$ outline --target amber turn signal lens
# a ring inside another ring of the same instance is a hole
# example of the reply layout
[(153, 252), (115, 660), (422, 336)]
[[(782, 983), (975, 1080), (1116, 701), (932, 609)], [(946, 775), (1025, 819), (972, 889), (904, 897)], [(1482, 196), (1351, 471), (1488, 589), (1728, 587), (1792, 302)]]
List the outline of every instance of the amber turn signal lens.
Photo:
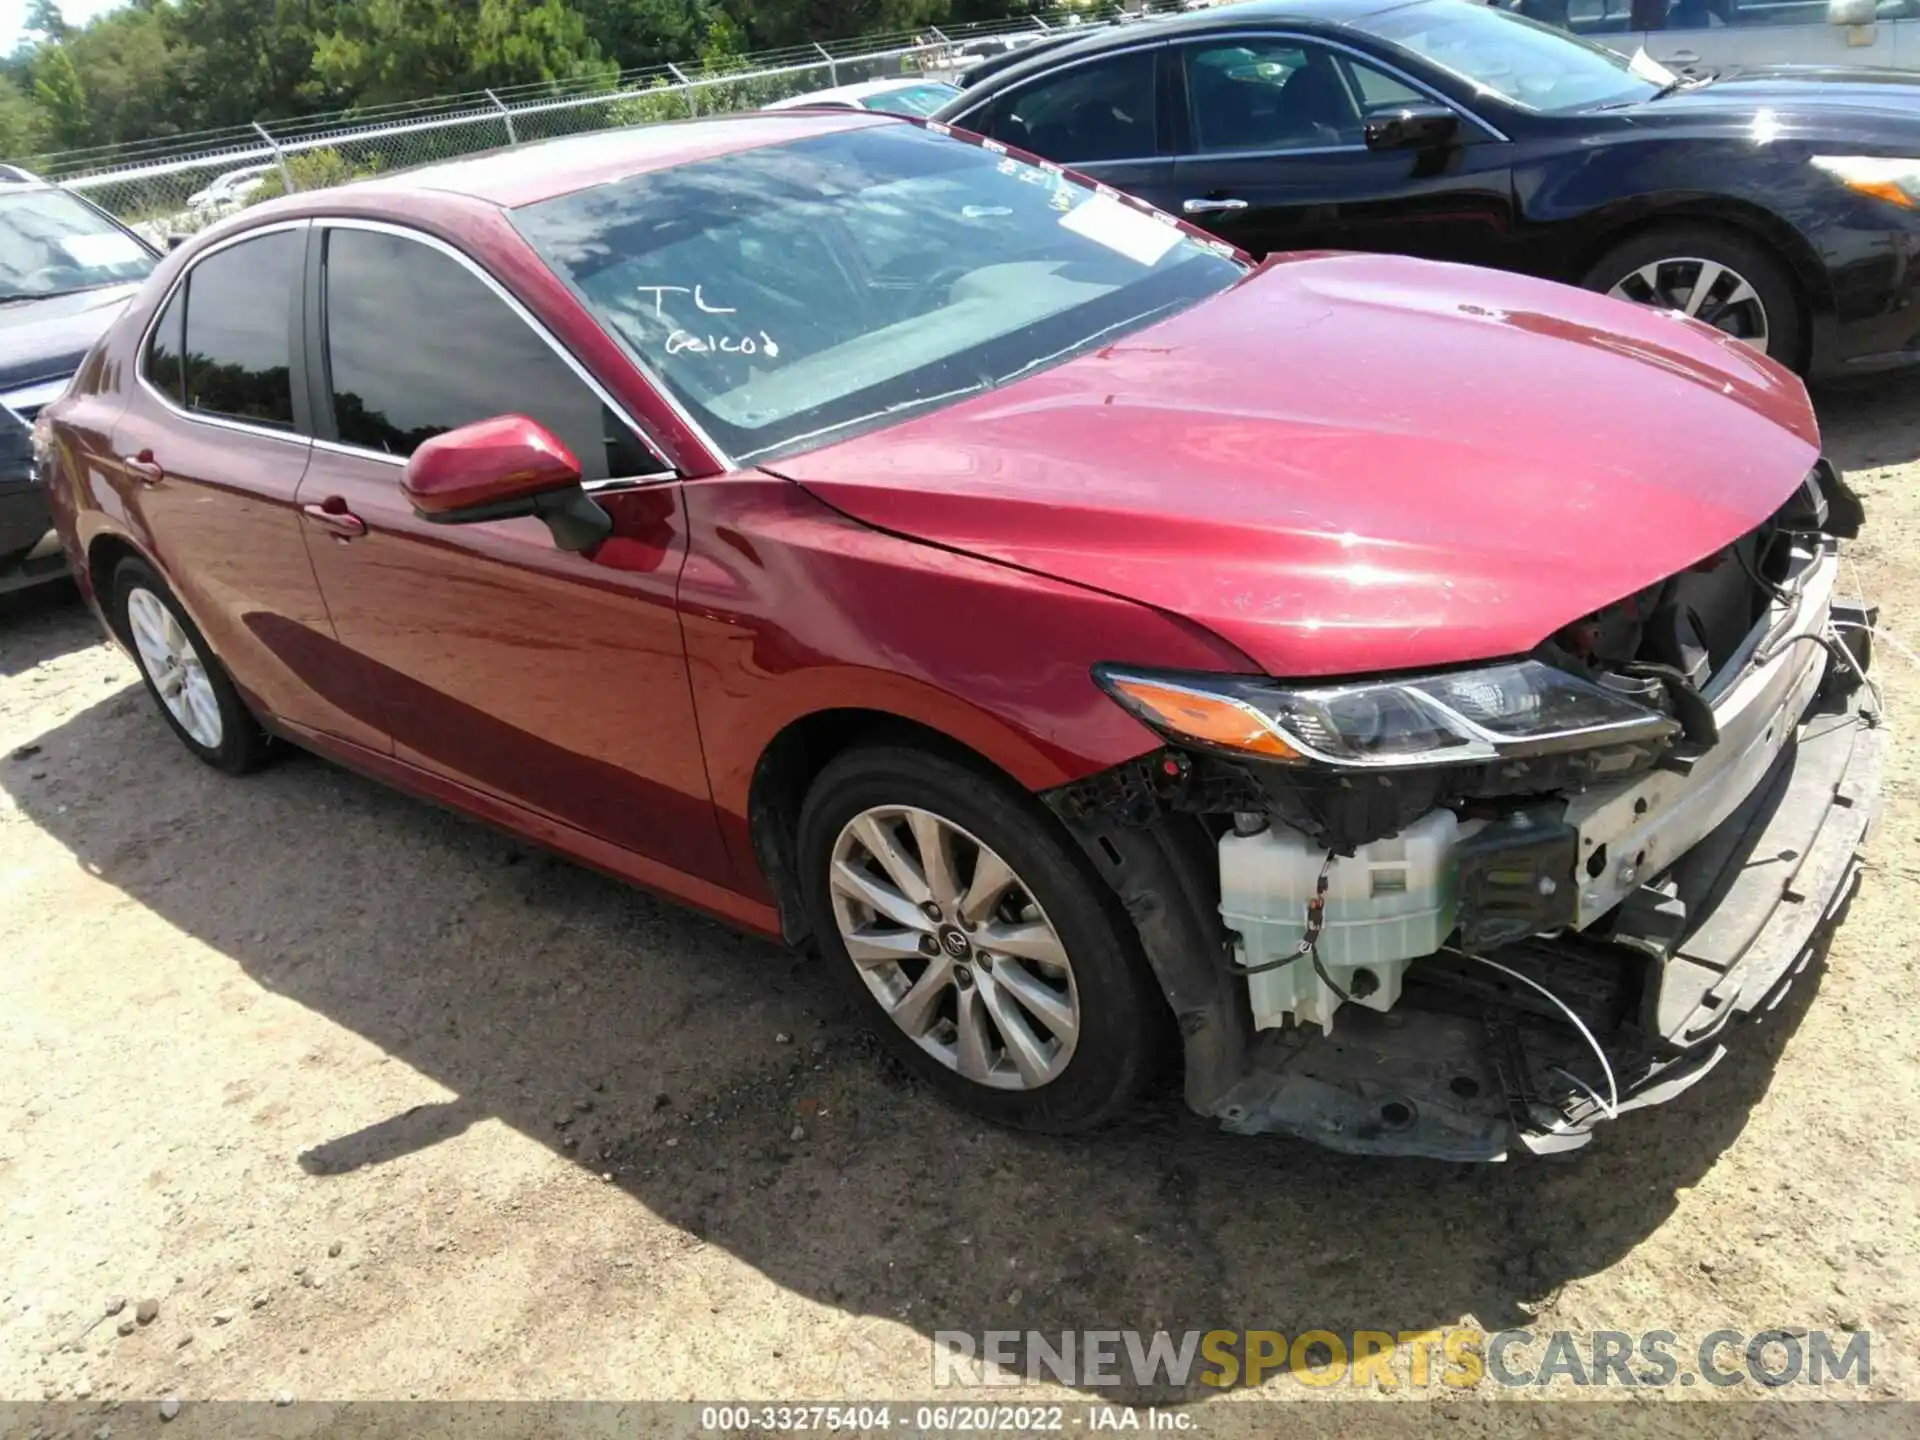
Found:
[(1132, 703), (1140, 714), (1169, 732), (1209, 744), (1282, 760), (1297, 761), (1306, 757), (1287, 744), (1251, 709), (1228, 698), (1200, 693), (1140, 678), (1115, 676), (1108, 681), (1112, 689)]

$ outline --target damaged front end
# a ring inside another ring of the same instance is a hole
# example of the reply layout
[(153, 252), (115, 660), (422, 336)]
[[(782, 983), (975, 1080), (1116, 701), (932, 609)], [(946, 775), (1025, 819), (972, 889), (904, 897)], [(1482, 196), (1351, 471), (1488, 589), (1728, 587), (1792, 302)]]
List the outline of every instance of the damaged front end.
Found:
[(1303, 687), (1253, 678), (1101, 672), (1108, 692), (1167, 739), (1166, 749), (1048, 794), (1132, 914), (1186, 1037), (1188, 1103), (1239, 1133), (1286, 1132), (1349, 1152), (1489, 1160), (1584, 1145), (1595, 1121), (1673, 1097), (1718, 1063), (1728, 1021), (1776, 1003), (1850, 893), (1878, 795), (1883, 735), (1868, 670), (1873, 613), (1837, 596), (1840, 542), (1858, 533), (1860, 504), (1825, 461), (1783, 508), (1718, 553), (1557, 632), (1527, 657), (1448, 672)]

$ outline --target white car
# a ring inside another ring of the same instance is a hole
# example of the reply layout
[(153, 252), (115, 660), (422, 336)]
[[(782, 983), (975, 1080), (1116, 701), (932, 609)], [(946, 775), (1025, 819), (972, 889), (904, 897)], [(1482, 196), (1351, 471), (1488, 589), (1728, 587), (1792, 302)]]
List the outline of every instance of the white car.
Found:
[(944, 81), (921, 77), (897, 78), (846, 85), (786, 98), (767, 105), (768, 110), (823, 107), (861, 109), (921, 118), (929, 116), (961, 94), (960, 88)]
[(204, 223), (239, 210), (277, 167), (272, 164), (262, 164), (234, 170), (221, 175), (206, 187), (189, 197), (188, 211), (197, 221)]
[(1628, 56), (1643, 48), (1652, 58), (1678, 72), (1779, 64), (1864, 66), (1920, 69), (1920, 4), (1910, 0), (1510, 0), (1501, 7), (1569, 31)]

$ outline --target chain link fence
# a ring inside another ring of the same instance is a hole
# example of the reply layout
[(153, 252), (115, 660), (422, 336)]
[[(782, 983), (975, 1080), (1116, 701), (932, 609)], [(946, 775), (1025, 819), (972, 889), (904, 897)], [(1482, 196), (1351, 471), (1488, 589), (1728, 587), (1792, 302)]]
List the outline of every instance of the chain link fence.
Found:
[(890, 78), (953, 78), (972, 65), (1079, 22), (1065, 10), (1012, 19), (802, 46), (738, 57), (715, 67), (663, 65), (590, 82), (535, 84), (39, 157), (30, 168), (92, 200), (156, 242), (194, 231), (249, 204), (292, 190), (307, 190), (507, 146), (568, 135), (752, 109), (822, 89)]

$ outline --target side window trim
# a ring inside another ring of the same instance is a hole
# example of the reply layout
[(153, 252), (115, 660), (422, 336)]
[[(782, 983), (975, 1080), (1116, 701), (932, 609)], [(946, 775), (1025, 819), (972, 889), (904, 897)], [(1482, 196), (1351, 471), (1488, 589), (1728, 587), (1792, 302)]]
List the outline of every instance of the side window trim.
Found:
[[(290, 384), (295, 426), (291, 430), (252, 424), (247, 421), (193, 410), (185, 404), (185, 306), (182, 315), (182, 392), (178, 398), (170, 397), (151, 381), (146, 368), (153, 335), (173, 302), (205, 260), (226, 250), (268, 234), (307, 229), (311, 223), (306, 217), (258, 226), (222, 240), (195, 254), (174, 279), (142, 330), (134, 362), (135, 383), (171, 413), (192, 422), (258, 436), (269, 436), (305, 447), (312, 442), (312, 411), (307, 401), (302, 348), (294, 345), (290, 352)], [(298, 324), (304, 308), (297, 309), (289, 302), (290, 323)]]
[(1187, 81), (1187, 53), (1200, 47), (1234, 41), (1278, 41), (1305, 46), (1319, 46), (1345, 58), (1374, 68), (1453, 111), (1493, 141), (1507, 144), (1510, 138), (1481, 117), (1384, 58), (1330, 37), (1276, 29), (1222, 31), (1185, 39), (1179, 45), (1176, 58), (1179, 80), (1180, 113), (1186, 147), (1173, 158), (1184, 160), (1248, 159), (1364, 152), (1365, 144), (1257, 151), (1201, 152), (1192, 148), (1197, 142), (1191, 116), (1191, 91)]
[(666, 450), (548, 329), (486, 270), (457, 247), (423, 231), (402, 225), (347, 216), (317, 216), (308, 249), (309, 268), (305, 302), (311, 317), (307, 326), (310, 385), (316, 401), (315, 417), (326, 433), (315, 435), (315, 443), (328, 450), (404, 466), (407, 458), (341, 441), (333, 412), (331, 379), (328, 371), (325, 293), (324, 231), (344, 229), (384, 234), (415, 243), (450, 258), (476, 278), (524, 324), (609, 411), (639, 439), (664, 468), (641, 475), (583, 482), (583, 488), (591, 493), (679, 478), (679, 472), (666, 461)]
[[(1012, 85), (997, 89), (947, 123), (965, 129), (975, 129), (970, 120), (986, 108), (1008, 101), (1038, 84), (1051, 81), (1070, 71), (1126, 55), (1148, 52), (1166, 52), (1174, 43), (1166, 37), (1155, 40), (1101, 51), (1041, 70)], [(1169, 158), (1168, 152), (1158, 149), (1168, 140), (1168, 132), (1157, 113), (1155, 127), (1156, 153), (1083, 162), (1059, 161), (1076, 169), (1084, 169), (1086, 165), (1107, 165), (1141, 163)], [(1159, 66), (1165, 63), (1160, 54), (1155, 54), (1154, 98), (1157, 106), (1165, 91), (1158, 81)]]

